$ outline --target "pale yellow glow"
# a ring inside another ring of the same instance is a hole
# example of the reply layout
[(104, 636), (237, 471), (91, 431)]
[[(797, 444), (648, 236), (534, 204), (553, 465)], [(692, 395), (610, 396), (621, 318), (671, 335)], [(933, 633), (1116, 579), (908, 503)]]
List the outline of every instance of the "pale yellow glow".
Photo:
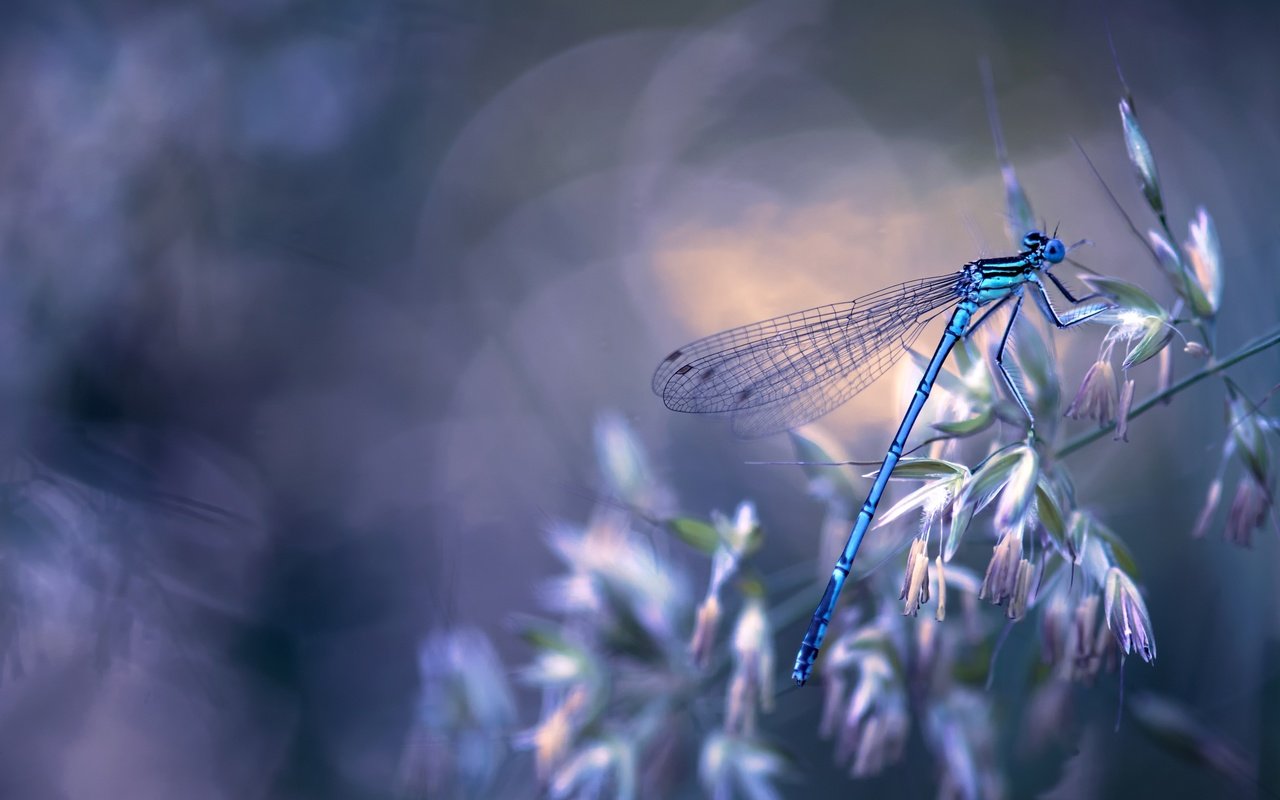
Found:
[[(904, 280), (947, 273), (963, 264), (964, 258), (921, 257), (929, 252), (925, 211), (871, 213), (844, 200), (785, 207), (775, 203), (759, 203), (747, 208), (733, 225), (710, 226), (691, 222), (664, 232), (656, 241), (652, 264), (656, 281), (674, 315), (683, 321), (692, 338), (817, 305), (846, 300)], [(900, 366), (845, 407), (823, 419), (822, 425), (843, 431), (866, 424), (882, 425), (901, 414), (894, 387), (903, 369), (918, 378), (918, 367), (905, 356)], [(951, 244), (951, 252), (966, 252), (964, 240)], [(919, 345), (929, 351), (933, 342)], [(931, 329), (923, 338), (935, 336)]]

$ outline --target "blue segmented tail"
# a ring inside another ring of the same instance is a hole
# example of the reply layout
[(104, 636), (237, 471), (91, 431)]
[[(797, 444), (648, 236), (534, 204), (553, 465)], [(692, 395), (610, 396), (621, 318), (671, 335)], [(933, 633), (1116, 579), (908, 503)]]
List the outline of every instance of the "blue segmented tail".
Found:
[(961, 303), (954, 313), (915, 392), (911, 403), (886, 454), (869, 494), (861, 509), (843, 552), (837, 561), (825, 591), (814, 613), (796, 657), (792, 678), (799, 685), (804, 685), (810, 676), (814, 662), (822, 645), (836, 604), (857, 552), (873, 518), (890, 476), (902, 454), (911, 431), (932, 389), (938, 373), (954, 345), (963, 336), (977, 305), (967, 300)]

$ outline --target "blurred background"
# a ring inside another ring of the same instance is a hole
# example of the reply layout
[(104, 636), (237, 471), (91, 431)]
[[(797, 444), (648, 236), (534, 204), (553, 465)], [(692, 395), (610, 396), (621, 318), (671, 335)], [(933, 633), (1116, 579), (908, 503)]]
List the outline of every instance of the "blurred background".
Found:
[[(559, 567), (542, 534), (552, 519), (583, 520), (596, 500), (592, 421), (606, 409), (623, 414), (690, 515), (755, 499), (778, 564), (814, 558), (821, 515), (798, 469), (745, 463), (792, 457), (784, 437), (743, 443), (725, 425), (669, 413), (648, 389), (653, 367), (677, 345), (723, 328), (859, 294), (1007, 251), (1003, 196), (977, 64), (989, 58), (1010, 154), (1036, 211), (1100, 271), (1158, 288), (1157, 271), (1070, 141), (1076, 137), (1143, 230), (1151, 224), (1127, 161), (1116, 105), (1120, 91), (1098, 3), (587, 2), (583, 0), (235, 0), (167, 3), (13, 1), (0, 10), (0, 439), (5, 551), (1, 559), (0, 796), (19, 798), (390, 798), (419, 699), (418, 647), (429, 633), (467, 624), (485, 631), (511, 670), (530, 657), (508, 620), (536, 606), (538, 584)], [(1208, 381), (1134, 423), (1127, 446), (1104, 440), (1072, 457), (1080, 495), (1106, 513), (1136, 554), (1161, 648), (1156, 665), (1130, 663), (1125, 681), (1176, 698), (1254, 762), (1275, 757), (1263, 720), (1279, 633), (1275, 537), (1261, 535), (1249, 550), (1190, 535), (1224, 435), (1221, 385)], [(1222, 244), (1225, 287), (1218, 337), (1227, 351), (1279, 320), (1280, 10), (1273, 3), (1148, 3), (1107, 6), (1119, 57), (1159, 163), (1174, 232), (1203, 204), (1213, 212)], [(1115, 681), (1093, 690), (1082, 748), (1057, 796), (1235, 796), (1236, 786), (1153, 745), (1131, 724), (1114, 733)], [(901, 769), (860, 784), (833, 768), (815, 729), (819, 693), (792, 692), (764, 729), (800, 754), (809, 778), (786, 788), (797, 797), (864, 791), (931, 797), (929, 777)], [(883, 380), (825, 424), (857, 458), (879, 458), (910, 372)], [(1267, 352), (1231, 373), (1255, 399), (1280, 379), (1280, 353)], [(1099, 331), (1061, 364), (1070, 391), (1094, 356)], [(782, 662), (803, 627), (778, 631)], [(537, 718), (536, 697), (517, 695), (523, 721)], [(533, 782), (506, 781), (511, 796), (534, 796)], [(1175, 373), (1197, 368), (1178, 353)]]

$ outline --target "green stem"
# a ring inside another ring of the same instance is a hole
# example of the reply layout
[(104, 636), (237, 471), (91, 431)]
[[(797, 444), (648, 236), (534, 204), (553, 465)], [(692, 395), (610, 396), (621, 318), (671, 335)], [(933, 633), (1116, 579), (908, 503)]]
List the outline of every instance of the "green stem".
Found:
[[(1161, 402), (1179, 393), (1183, 390), (1279, 343), (1280, 343), (1280, 328), (1277, 328), (1246, 345), (1234, 354), (1217, 363), (1212, 364), (1172, 385), (1163, 391), (1159, 392), (1132, 408), (1128, 415), (1128, 419), (1134, 419)], [(1114, 429), (1116, 423), (1112, 422), (1074, 438), (1056, 451), (1055, 457), (1061, 458), (1086, 446)]]

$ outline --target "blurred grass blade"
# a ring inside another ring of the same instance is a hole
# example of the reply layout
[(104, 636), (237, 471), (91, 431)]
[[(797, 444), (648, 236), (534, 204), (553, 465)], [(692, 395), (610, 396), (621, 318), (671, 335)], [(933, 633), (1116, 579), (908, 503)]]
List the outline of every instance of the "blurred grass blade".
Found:
[(850, 508), (861, 501), (860, 493), (852, 478), (852, 473), (847, 467), (836, 465), (849, 460), (836, 443), (828, 441), (814, 426), (808, 426), (802, 431), (787, 431), (798, 461), (803, 462), (801, 467), (809, 482), (809, 490), (812, 495), (827, 502), (838, 502)]
[(1006, 220), (1007, 230), (1011, 242), (1017, 247), (1026, 233), (1037, 228), (1030, 202), (1017, 177), (1015, 169), (1009, 159), (999, 118), (993, 79), (989, 63), (984, 59), (980, 64), (984, 86), (984, 91), (990, 126), (1005, 192)]
[(679, 539), (695, 549), (707, 555), (714, 553), (720, 541), (720, 537), (714, 526), (703, 521), (688, 517), (679, 517), (667, 521), (666, 526)]
[(977, 434), (988, 428), (995, 420), (994, 414), (989, 410), (985, 410), (970, 419), (934, 423), (932, 427), (940, 432), (953, 437), (961, 438)]
[(1039, 457), (1034, 449), (1027, 447), (1024, 451), (1015, 468), (1011, 471), (1000, 497), (995, 516), (996, 525), (999, 531), (1023, 530), (1027, 519), (1027, 515), (1033, 508), (1032, 504), (1036, 499), (1036, 491), (1039, 474)]
[(1036, 505), (1037, 515), (1041, 523), (1052, 538), (1060, 545), (1065, 545), (1066, 539), (1066, 526), (1060, 504), (1050, 486), (1049, 482), (1042, 477), (1036, 484)]
[[(930, 479), (948, 477), (963, 476), (967, 477), (970, 473), (969, 469), (963, 465), (941, 459), (923, 458), (909, 458), (902, 460), (895, 466), (891, 475), (891, 479)], [(870, 474), (872, 478), (879, 472)]]
[(1150, 207), (1163, 222), (1165, 218), (1165, 214), (1158, 175), (1152, 151), (1136, 117), (1131, 98), (1123, 97), (1119, 103), (1126, 148), (1130, 161), (1136, 172), (1142, 192)]
[(1030, 448), (1019, 446), (992, 458), (959, 491), (951, 507), (951, 519), (943, 549), (944, 561), (951, 561), (975, 513), (985, 507), (1009, 481), (1015, 470), (1023, 465)]
[(1175, 290), (1182, 294), (1185, 290), (1185, 285), (1183, 280), (1184, 268), (1181, 258), (1177, 250), (1161, 231), (1150, 229), (1146, 233), (1158, 263)]
[(1142, 337), (1137, 344), (1128, 351), (1122, 363), (1122, 369), (1126, 370), (1155, 356), (1163, 350), (1171, 341), (1174, 331), (1162, 317), (1154, 316), (1146, 319), (1142, 325)]
[(875, 527), (881, 527), (897, 519), (913, 509), (920, 508), (926, 516), (936, 512), (939, 508), (953, 498), (963, 482), (963, 478), (949, 477), (935, 480), (921, 486), (901, 499), (890, 508), (878, 516)]
[(1036, 326), (1022, 322), (1016, 334), (1016, 347), (1013, 351), (1014, 360), (1023, 376), (1024, 389), (1030, 389), (1031, 393), (1026, 395), (1040, 418), (1048, 419), (1056, 418), (1056, 411), (1061, 395), (1060, 383), (1055, 366), (1055, 360), (1042, 333)]
[(1139, 286), (1117, 278), (1094, 275), (1083, 275), (1079, 277), (1090, 289), (1113, 299), (1118, 305), (1139, 311), (1147, 315), (1164, 317), (1166, 313), (1161, 305), (1147, 292)]
[(1143, 692), (1133, 697), (1128, 704), (1129, 709), (1139, 727), (1156, 744), (1173, 755), (1216, 771), (1234, 781), (1248, 793), (1254, 788), (1254, 772), (1245, 756), (1222, 737), (1210, 731), (1197, 721), (1188, 709), (1172, 700), (1149, 692)]
[(1261, 486), (1271, 486), (1270, 465), (1270, 449), (1265, 437), (1265, 432), (1260, 415), (1254, 413), (1248, 401), (1233, 382), (1228, 381), (1227, 386), (1228, 393), (1227, 402), (1231, 436), (1235, 444), (1235, 450), (1239, 453), (1247, 468)]
[(1190, 295), (1189, 300), (1195, 313), (1201, 317), (1210, 317), (1216, 314), (1220, 306), (1223, 282), (1220, 261), (1220, 245), (1212, 218), (1204, 207), (1199, 207), (1195, 218), (1189, 225), (1189, 239), (1183, 244), (1191, 265)]

